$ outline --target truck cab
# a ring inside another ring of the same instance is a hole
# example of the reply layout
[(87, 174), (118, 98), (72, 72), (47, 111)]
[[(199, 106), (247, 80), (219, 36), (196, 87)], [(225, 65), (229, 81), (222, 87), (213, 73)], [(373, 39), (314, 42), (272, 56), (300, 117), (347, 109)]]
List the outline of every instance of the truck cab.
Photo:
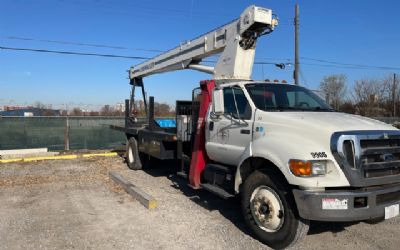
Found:
[[(263, 82), (239, 82), (220, 85), (214, 89), (212, 104), (207, 115), (206, 126), (206, 151), (211, 161), (231, 167), (234, 174), (234, 191), (250, 201), (248, 207), (258, 227), (267, 232), (281, 229), (285, 219), (285, 211), (288, 207), (283, 200), (288, 204), (292, 203), (301, 220), (336, 221), (353, 221), (390, 218), (399, 214), (400, 187), (400, 131), (390, 125), (368, 118), (335, 111), (313, 92), (303, 87), (287, 84)], [(267, 177), (268, 181), (259, 185), (253, 185), (255, 173), (259, 179)], [(282, 195), (281, 191), (290, 192), (290, 195)]]

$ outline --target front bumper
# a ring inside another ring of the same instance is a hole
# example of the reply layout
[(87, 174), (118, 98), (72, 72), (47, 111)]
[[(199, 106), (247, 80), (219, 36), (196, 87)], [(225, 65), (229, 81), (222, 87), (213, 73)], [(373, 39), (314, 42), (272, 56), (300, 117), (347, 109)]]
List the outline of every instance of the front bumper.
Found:
[[(385, 207), (397, 204), (400, 204), (400, 184), (387, 187), (372, 188), (365, 190), (329, 190), (321, 191), (293, 190), (293, 192), (300, 217), (310, 220), (323, 221), (360, 221), (364, 220), (385, 218)], [(360, 200), (365, 202), (360, 205)]]

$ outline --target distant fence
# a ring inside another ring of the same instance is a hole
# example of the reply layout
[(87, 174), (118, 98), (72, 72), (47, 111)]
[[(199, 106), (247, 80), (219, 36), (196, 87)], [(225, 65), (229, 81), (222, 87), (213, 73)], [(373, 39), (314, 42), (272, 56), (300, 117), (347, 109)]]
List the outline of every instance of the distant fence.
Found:
[[(0, 150), (30, 148), (46, 147), (50, 150), (63, 150), (65, 145), (66, 123), (67, 125), (66, 117), (0, 117)], [(125, 141), (125, 135), (121, 132), (110, 129), (108, 125), (124, 125), (124, 117), (68, 117), (69, 131), (69, 147), (71, 150), (78, 149), (109, 149), (122, 145)]]
[[(66, 117), (0, 117), (0, 150), (46, 147), (50, 150), (63, 150), (65, 145)], [(121, 132), (110, 129), (109, 125), (124, 126), (124, 117), (68, 117), (69, 129), (69, 147), (71, 150), (80, 149), (111, 149), (122, 145), (125, 141), (125, 135)], [(400, 117), (375, 117), (373, 118), (390, 124), (400, 124)]]

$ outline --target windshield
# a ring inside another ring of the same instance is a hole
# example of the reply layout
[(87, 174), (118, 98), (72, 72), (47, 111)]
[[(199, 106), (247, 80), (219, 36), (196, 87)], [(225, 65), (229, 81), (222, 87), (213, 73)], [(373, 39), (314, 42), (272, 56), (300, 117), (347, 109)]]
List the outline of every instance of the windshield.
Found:
[(334, 111), (325, 101), (308, 89), (294, 85), (275, 84), (261, 83), (254, 84), (249, 84), (245, 86), (257, 108), (266, 111)]

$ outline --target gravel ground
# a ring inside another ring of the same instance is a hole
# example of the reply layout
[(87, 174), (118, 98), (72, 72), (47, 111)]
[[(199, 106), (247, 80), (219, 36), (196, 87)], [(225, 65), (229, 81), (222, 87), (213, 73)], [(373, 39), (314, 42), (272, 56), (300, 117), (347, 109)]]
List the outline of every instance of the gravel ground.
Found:
[[(191, 190), (182, 179), (173, 174), (167, 167), (140, 171), (132, 171), (127, 169), (121, 158), (111, 158), (83, 159), (0, 165), (0, 249), (266, 249), (267, 247), (251, 237), (242, 220), (236, 199), (224, 201), (202, 190)], [(400, 217), (374, 225), (363, 223), (312, 223), (308, 236), (295, 249), (400, 249)], [(155, 197), (158, 201), (158, 208), (151, 210), (146, 209), (111, 181), (107, 175), (110, 170), (119, 172), (125, 178)]]

